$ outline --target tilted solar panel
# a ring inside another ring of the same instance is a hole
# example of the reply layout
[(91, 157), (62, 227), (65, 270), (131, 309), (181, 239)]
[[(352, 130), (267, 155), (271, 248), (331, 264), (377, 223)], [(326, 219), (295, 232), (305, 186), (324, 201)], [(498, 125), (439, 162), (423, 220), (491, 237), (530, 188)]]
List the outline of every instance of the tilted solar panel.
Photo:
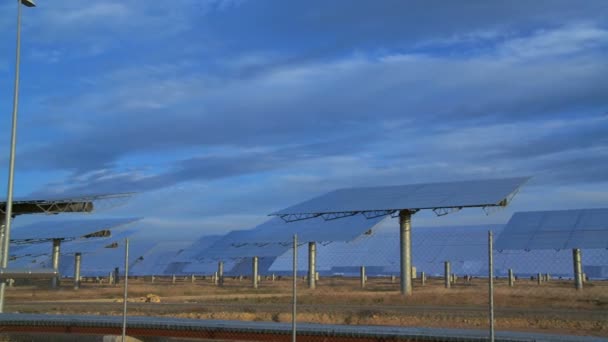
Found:
[(367, 219), (364, 216), (358, 215), (341, 218), (343, 219), (326, 221), (320, 217), (307, 220), (298, 221), (287, 223), (279, 218), (274, 218), (257, 226), (246, 235), (244, 234), (238, 237), (240, 242), (264, 243), (277, 242), (290, 243), (293, 239), (293, 235), (297, 234), (299, 242), (308, 242), (315, 241), (319, 242), (326, 241), (349, 241), (354, 239), (379, 224), (386, 216)]
[(11, 235), (11, 241), (55, 239), (72, 239), (82, 237), (102, 231), (111, 229), (138, 221), (141, 218), (112, 218), (110, 219), (65, 220), (51, 220), (39, 222), (23, 226), (16, 226)]
[(475, 207), (495, 206), (504, 205), (506, 200), (520, 188), (529, 178), (512, 178), (452, 182), (388, 186), (339, 189), (301, 203), (270, 214), (276, 216), (307, 214), (345, 213), (408, 209), (412, 210), (446, 208)]
[(568, 249), (581, 248), (587, 249), (608, 248), (608, 208), (592, 209), (561, 210), (549, 211), (518, 212), (513, 215), (495, 244), (495, 249), (502, 250)]

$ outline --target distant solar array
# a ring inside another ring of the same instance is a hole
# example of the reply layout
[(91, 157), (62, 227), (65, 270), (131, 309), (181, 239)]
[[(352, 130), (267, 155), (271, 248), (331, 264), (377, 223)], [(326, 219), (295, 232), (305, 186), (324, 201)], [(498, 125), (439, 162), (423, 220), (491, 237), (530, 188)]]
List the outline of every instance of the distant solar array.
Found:
[(601, 208), (597, 209), (589, 209), (519, 212), (515, 213), (511, 218), (496, 243), (495, 248), (501, 250), (509, 250), (574, 249), (578, 248), (589, 249), (599, 248), (604, 249), (608, 248), (608, 208)]

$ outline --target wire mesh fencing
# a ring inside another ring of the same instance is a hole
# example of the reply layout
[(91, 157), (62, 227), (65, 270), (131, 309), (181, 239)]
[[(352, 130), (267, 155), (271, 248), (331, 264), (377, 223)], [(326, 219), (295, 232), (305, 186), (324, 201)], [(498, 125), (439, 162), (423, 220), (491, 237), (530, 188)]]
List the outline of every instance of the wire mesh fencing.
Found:
[[(489, 294), (488, 230), (492, 230), (495, 236), (500, 235), (500, 227), (490, 226), (468, 227), (417, 227), (412, 230), (412, 244), (406, 248), (411, 254), (412, 266), (410, 280), (411, 294), (402, 293), (401, 245), (397, 227), (388, 227), (371, 231), (352, 240), (342, 242), (298, 241), (295, 275), (297, 298), (297, 323), (335, 324), (342, 326), (376, 326), (472, 329), (489, 334), (490, 323)], [(280, 246), (269, 246), (282, 253), (199, 260), (186, 267), (169, 268), (157, 275), (135, 274), (129, 278), (128, 319), (139, 316), (194, 319), (201, 321), (227, 320), (254, 323), (291, 323), (293, 314), (294, 253), (288, 241)], [(608, 336), (608, 250), (536, 250), (493, 250), (494, 315), (496, 331), (533, 331), (546, 333)], [(57, 289), (51, 289), (48, 280), (16, 283), (7, 290), (6, 312), (106, 315), (118, 316), (122, 314), (122, 280), (120, 271), (101, 275), (81, 277), (77, 290), (73, 278), (62, 278)]]

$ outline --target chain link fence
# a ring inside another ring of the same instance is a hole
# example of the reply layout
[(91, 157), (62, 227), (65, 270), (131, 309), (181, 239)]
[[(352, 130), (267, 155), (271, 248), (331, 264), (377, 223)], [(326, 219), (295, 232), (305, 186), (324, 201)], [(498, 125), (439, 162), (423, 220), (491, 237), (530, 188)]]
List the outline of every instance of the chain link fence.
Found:
[[(437, 329), (470, 329), (488, 337), (490, 329), (488, 243), (488, 230), (499, 236), (502, 226), (454, 227), (415, 227), (412, 231), (412, 294), (406, 297), (400, 293), (400, 266), (399, 235), (397, 227), (388, 226), (370, 232), (347, 242), (298, 241), (296, 280), (297, 289), (297, 325), (303, 327), (309, 324), (335, 325), (365, 329), (370, 327), (420, 328)], [(608, 250), (580, 250), (580, 263), (573, 250), (494, 250), (494, 320), (497, 333), (509, 331), (538, 332), (554, 334), (608, 336)], [(259, 324), (283, 324), (288, 335), (293, 315), (293, 251), (288, 242), (283, 242), (279, 256), (254, 256), (204, 260), (197, 263), (198, 273), (170, 272), (160, 275), (136, 275), (129, 278), (129, 322), (140, 316), (161, 317), (165, 320), (183, 318), (205, 321), (226, 320)], [(57, 289), (50, 290), (48, 281), (19, 281), (7, 290), (6, 312), (102, 315), (118, 316), (122, 315), (122, 278), (109, 273), (102, 277), (81, 277), (79, 289), (75, 290), (73, 279), (63, 278)], [(223, 332), (222, 338), (248, 340), (246, 336), (236, 332)], [(579, 266), (582, 286), (577, 289), (575, 271)], [(205, 330), (197, 338), (209, 338), (209, 331)], [(126, 330), (132, 335), (136, 330)]]

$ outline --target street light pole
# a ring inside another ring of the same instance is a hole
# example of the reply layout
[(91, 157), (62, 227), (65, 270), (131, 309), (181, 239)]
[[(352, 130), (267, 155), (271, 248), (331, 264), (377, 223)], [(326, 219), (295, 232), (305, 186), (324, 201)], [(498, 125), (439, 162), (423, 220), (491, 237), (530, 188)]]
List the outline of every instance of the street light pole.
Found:
[[(16, 45), (16, 61), (14, 86), (13, 109), (12, 118), (11, 141), (9, 164), (8, 179), (7, 193), (5, 213), (5, 219), (6, 223), (4, 229), (2, 244), (2, 258), (0, 266), (4, 269), (8, 266), (10, 239), (10, 233), (12, 217), (13, 191), (16, 142), (19, 91), (20, 61), (21, 25), (21, 3), (27, 7), (35, 7), (33, 0), (17, 0), (17, 22)], [(0, 284), (0, 313), (4, 312), (4, 301), (6, 284), (3, 280)]]

